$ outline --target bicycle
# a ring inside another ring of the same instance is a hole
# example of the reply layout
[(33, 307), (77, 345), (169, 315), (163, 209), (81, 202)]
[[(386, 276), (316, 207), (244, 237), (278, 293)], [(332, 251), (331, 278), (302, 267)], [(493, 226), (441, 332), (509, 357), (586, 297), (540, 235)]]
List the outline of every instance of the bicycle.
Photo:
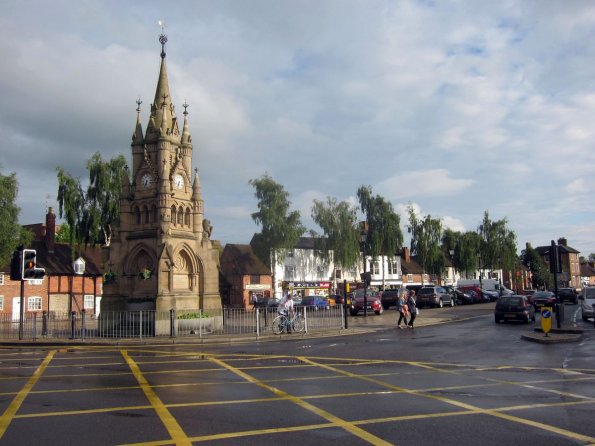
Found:
[(288, 327), (294, 332), (301, 332), (305, 331), (305, 321), (303, 315), (299, 312), (296, 311), (291, 319), (288, 315), (281, 314), (276, 317), (272, 322), (272, 332), (275, 334), (280, 334), (288, 331)]

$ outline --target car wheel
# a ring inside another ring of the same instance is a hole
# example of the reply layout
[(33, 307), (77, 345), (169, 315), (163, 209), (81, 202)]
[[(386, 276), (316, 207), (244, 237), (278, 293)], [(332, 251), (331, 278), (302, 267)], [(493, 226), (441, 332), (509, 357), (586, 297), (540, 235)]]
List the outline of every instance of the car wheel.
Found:
[(455, 301), (452, 297), (450, 300), (450, 306), (453, 307), (455, 306)]
[(588, 322), (588, 317), (585, 316), (583, 312), (582, 316), (582, 320), (585, 322)]
[(498, 324), (500, 323), (500, 319), (496, 316), (495, 317), (495, 323)]
[(443, 301), (441, 298), (438, 303), (438, 306), (439, 308), (443, 308), (444, 304), (443, 305)]
[(389, 309), (389, 305), (385, 304), (382, 304), (382, 306), (384, 310), (388, 310)]

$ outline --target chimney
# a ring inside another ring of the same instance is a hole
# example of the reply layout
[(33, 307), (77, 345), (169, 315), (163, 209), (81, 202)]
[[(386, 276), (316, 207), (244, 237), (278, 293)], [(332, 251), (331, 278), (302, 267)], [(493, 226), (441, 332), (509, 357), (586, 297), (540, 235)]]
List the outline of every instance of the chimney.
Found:
[(558, 244), (560, 245), (567, 246), (567, 239), (562, 237), (558, 239)]
[(403, 253), (402, 255), (405, 263), (411, 262), (410, 261), (410, 251), (408, 247), (403, 247)]
[(46, 216), (45, 244), (49, 253), (54, 253), (55, 238), (55, 234), (56, 228), (55, 221), (56, 217), (53, 211), (53, 207), (49, 207)]

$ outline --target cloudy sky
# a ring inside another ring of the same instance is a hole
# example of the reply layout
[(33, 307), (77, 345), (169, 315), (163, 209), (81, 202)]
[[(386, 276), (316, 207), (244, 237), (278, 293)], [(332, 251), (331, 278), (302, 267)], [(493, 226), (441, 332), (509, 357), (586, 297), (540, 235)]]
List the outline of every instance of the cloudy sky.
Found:
[(595, 1), (523, 1), (265, 0), (147, 2), (82, 0), (72, 1), (1, 0), (0, 129), (2, 174), (17, 172), (22, 225), (44, 221), (47, 205), (57, 209), (57, 165), (86, 180), (85, 162), (98, 150), (106, 160), (121, 152), (130, 160), (130, 142), (136, 118), (136, 98), (143, 100), (141, 115), (145, 129), (160, 66), (159, 19), (166, 21), (168, 74), (173, 101), (179, 114), (186, 99), (194, 147), (194, 166), (199, 168), (207, 217), (214, 226), (213, 237), (225, 243), (247, 243), (258, 229), (250, 217), (257, 203), (249, 181), (267, 172), (289, 192), (293, 208), (299, 210), (307, 228), (319, 230), (309, 217), (313, 199), (353, 200), (359, 185), (369, 185), (402, 212), (402, 228), (406, 233), (404, 209), (411, 202), (422, 214), (442, 218), (444, 226), (457, 230), (475, 230), (487, 209), (492, 219), (507, 218), (518, 239), (519, 251), (527, 241), (538, 247), (562, 236), (585, 256), (595, 250)]

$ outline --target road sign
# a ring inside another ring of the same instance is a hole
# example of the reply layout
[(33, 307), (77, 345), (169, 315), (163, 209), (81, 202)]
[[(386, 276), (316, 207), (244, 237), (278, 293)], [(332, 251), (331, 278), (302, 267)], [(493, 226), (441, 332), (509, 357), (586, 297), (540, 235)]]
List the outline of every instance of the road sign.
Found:
[(552, 308), (550, 307), (542, 307), (541, 312), (541, 326), (542, 330), (545, 334), (547, 336), (551, 329), (552, 323)]

